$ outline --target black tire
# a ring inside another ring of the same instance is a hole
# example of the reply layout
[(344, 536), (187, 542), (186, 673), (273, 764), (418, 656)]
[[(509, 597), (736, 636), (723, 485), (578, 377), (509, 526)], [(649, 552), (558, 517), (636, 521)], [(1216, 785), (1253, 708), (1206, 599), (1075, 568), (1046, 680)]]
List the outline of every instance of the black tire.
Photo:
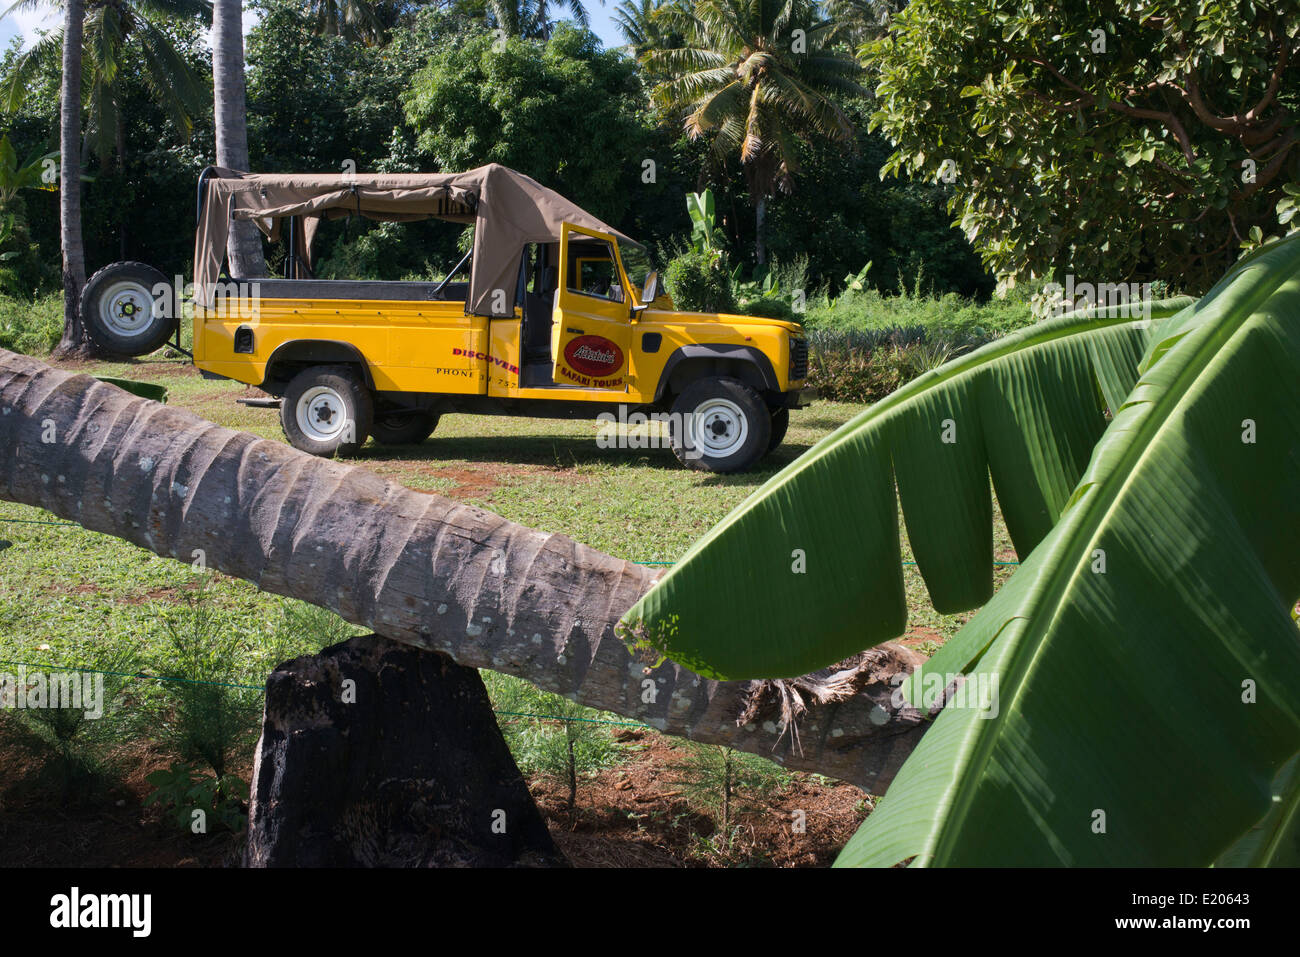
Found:
[(774, 451), (782, 442), (787, 432), (789, 423), (789, 409), (783, 407), (772, 412), (771, 421), (771, 433), (767, 449), (768, 454)]
[(140, 262), (120, 262), (102, 268), (93, 275), (84, 287), (80, 302), (80, 313), (89, 338), (101, 348), (123, 356), (143, 356), (155, 351), (168, 341), (177, 326), (175, 293), (155, 299), (154, 290), (160, 284), (167, 286), (169, 280), (158, 270)]
[(761, 396), (743, 381), (729, 377), (700, 379), (690, 384), (675, 400), (672, 409), (671, 437), (673, 450), (679, 461), (688, 468), (718, 473), (742, 472), (755, 464), (767, 450), (771, 432), (772, 416)]
[[(307, 367), (293, 377), (286, 387), (280, 408), (281, 423), (286, 436), (294, 447), (314, 455), (325, 457), (356, 455), (370, 433), (373, 420), (373, 397), (353, 368), (343, 365)], [(346, 428), (349, 421), (354, 425), (351, 432)]]
[(387, 412), (383, 410), (377, 410), (370, 429), (370, 436), (380, 445), (410, 445), (422, 443), (434, 432), (439, 420), (438, 414), (422, 411)]

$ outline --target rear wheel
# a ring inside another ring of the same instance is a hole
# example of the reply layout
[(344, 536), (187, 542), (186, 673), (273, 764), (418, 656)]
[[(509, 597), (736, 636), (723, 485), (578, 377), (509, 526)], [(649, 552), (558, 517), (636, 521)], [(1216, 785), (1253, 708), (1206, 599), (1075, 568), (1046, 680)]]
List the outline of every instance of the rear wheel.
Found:
[(80, 313), (88, 335), (100, 347), (120, 355), (141, 356), (154, 352), (168, 340), (176, 326), (174, 302), (171, 294), (155, 298), (155, 288), (167, 285), (167, 279), (159, 270), (139, 262), (122, 262), (107, 266), (97, 271), (84, 287), (80, 302)]
[(750, 467), (767, 451), (772, 427), (772, 417), (760, 395), (743, 381), (729, 377), (700, 379), (687, 387), (673, 404), (674, 417), (671, 428), (673, 450), (680, 462), (689, 468), (704, 471), (727, 473), (744, 471)]
[(287, 385), (280, 408), (282, 427), (291, 444), (300, 450), (323, 457), (355, 455), (371, 431), (373, 417), (373, 398), (354, 371), (346, 366), (311, 366), (299, 372)]
[(402, 445), (419, 444), (429, 437), (435, 430), (439, 420), (439, 415), (423, 411), (390, 411), (378, 410), (376, 414), (370, 430), (370, 436), (380, 445)]

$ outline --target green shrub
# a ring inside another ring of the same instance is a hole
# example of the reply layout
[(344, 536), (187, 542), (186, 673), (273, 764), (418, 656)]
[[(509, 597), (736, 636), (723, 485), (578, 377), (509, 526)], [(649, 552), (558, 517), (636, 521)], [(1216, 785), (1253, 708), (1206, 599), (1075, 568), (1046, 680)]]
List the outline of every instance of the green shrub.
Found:
[(721, 255), (715, 251), (705, 250), (701, 251), (692, 250), (679, 253), (670, 262), (665, 271), (665, 282), (675, 305), (678, 310), (718, 313), (734, 313), (736, 309), (731, 282)]
[(61, 294), (50, 294), (33, 300), (23, 298), (0, 295), (0, 347), (11, 351), (34, 356), (45, 356), (59, 343), (63, 328), (63, 311)]
[(783, 299), (772, 297), (761, 297), (745, 303), (737, 308), (740, 314), (796, 322), (800, 320), (790, 303)]

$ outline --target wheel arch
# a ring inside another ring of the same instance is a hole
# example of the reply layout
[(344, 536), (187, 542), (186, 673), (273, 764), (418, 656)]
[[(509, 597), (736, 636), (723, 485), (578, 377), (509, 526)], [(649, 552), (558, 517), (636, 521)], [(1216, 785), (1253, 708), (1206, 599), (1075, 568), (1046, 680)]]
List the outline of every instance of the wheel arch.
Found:
[(679, 347), (671, 354), (663, 369), (656, 387), (655, 398), (656, 403), (681, 392), (691, 381), (710, 376), (729, 376), (739, 379), (760, 393), (780, 392), (780, 385), (770, 361), (762, 351), (753, 346), (726, 344), (690, 344)]
[(290, 340), (279, 345), (268, 359), (260, 388), (274, 395), (281, 394), (284, 388), (297, 372), (305, 367), (315, 365), (350, 365), (358, 368), (365, 386), (373, 392), (375, 385), (369, 364), (358, 348), (348, 342), (333, 340)]

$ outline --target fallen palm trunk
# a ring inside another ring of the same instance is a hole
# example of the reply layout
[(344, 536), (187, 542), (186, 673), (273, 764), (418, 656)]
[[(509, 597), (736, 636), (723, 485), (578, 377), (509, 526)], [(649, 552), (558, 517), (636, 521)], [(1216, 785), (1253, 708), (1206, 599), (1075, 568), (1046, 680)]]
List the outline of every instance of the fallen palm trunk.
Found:
[[(248, 580), (264, 590), (319, 605), (394, 640), (445, 653), (458, 663), (517, 675), (588, 705), (643, 721), (661, 731), (775, 757), (791, 768), (815, 770), (881, 794), (919, 739), (926, 722), (921, 712), (891, 704), (896, 675), (910, 670), (919, 659), (900, 645), (881, 645), (801, 683), (808, 709), (800, 720), (798, 747), (781, 726), (781, 714), (800, 682), (787, 682), (780, 695), (767, 686), (707, 680), (677, 665), (636, 659), (614, 635), (614, 624), (653, 583), (655, 570), (599, 553), (560, 534), (547, 534), (443, 497), (414, 492), (355, 466), (318, 459), (284, 445), (212, 424), (184, 411), (144, 400), (93, 379), (51, 368), (36, 360), (0, 350), (0, 497), (38, 507), (166, 556)], [(817, 704), (819, 688), (836, 688), (832, 703)]]

